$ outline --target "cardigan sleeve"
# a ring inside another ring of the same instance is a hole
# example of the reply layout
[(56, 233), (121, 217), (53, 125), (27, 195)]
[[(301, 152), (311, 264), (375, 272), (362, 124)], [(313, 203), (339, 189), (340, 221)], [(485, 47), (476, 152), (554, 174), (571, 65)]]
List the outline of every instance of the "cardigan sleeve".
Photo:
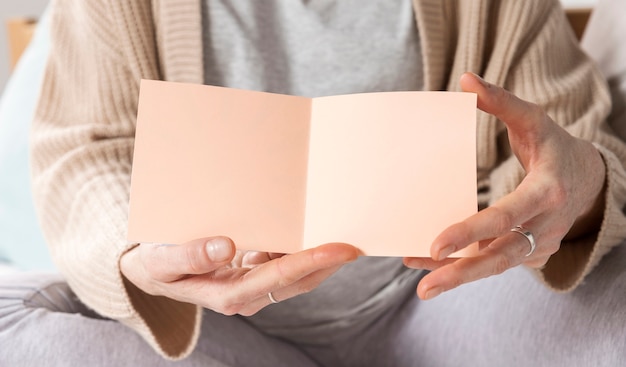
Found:
[(125, 280), (119, 269), (119, 258), (133, 245), (126, 242), (127, 213), (137, 104), (140, 79), (157, 79), (159, 75), (154, 40), (150, 1), (117, 2), (86, 0), (59, 0), (52, 3), (52, 46), (31, 135), (31, 159), (34, 195), (39, 218), (54, 261), (78, 297), (88, 306), (102, 315), (120, 321), (135, 330), (163, 356), (174, 359), (182, 358), (191, 352), (198, 337), (201, 312), (199, 307), (165, 298), (147, 295)]
[[(623, 210), (626, 203), (626, 144), (616, 137), (606, 122), (610, 107), (610, 99), (606, 83), (594, 64), (580, 49), (572, 32), (566, 23), (563, 10), (556, 1), (526, 2), (535, 8), (536, 16), (515, 20), (510, 15), (508, 27), (517, 28), (517, 32), (523, 32), (523, 37), (513, 38), (519, 47), (511, 57), (510, 68), (503, 80), (502, 85), (520, 97), (538, 104), (558, 123), (574, 136), (593, 142), (603, 157), (606, 167), (606, 189), (604, 215), (600, 230), (588, 236), (562, 242), (560, 250), (551, 257), (545, 267), (535, 272), (547, 286), (557, 291), (569, 291), (581, 284), (585, 277), (613, 247), (621, 244), (626, 237), (626, 217)], [(525, 174), (520, 164), (511, 155), (503, 128), (498, 135), (499, 156), (507, 157), (490, 173), (491, 203), (515, 189)]]

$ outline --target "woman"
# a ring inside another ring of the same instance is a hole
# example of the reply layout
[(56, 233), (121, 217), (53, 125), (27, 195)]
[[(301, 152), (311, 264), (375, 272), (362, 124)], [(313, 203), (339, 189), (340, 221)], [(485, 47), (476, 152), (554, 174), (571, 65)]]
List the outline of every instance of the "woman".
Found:
[[(420, 364), (420, 356), (376, 337), (394, 333), (384, 325), (398, 325), (409, 319), (423, 306), (410, 298), (416, 288), (421, 299), (431, 299), (450, 289), (524, 264), (534, 269), (547, 288), (569, 291), (579, 285), (600, 259), (625, 237), (624, 215), (626, 146), (602, 128), (610, 105), (604, 81), (578, 48), (556, 1), (443, 1), (436, 0), (356, 2), (313, 1), (265, 1), (246, 4), (214, 0), (112, 2), (58, 0), (54, 5), (53, 48), (33, 132), (33, 172), (41, 220), (55, 261), (82, 302), (104, 316), (128, 325), (164, 357), (177, 359), (189, 356), (200, 339), (201, 347), (187, 360), (189, 364), (274, 365), (393, 365)], [(129, 182), (139, 82), (141, 78), (212, 84), (310, 96), (388, 90), (463, 90), (479, 94), (478, 155), (479, 200), (483, 211), (445, 230), (432, 244), (432, 259), (404, 259), (384, 258), (357, 258), (357, 250), (349, 245), (330, 244), (295, 254), (236, 253), (236, 244), (224, 237), (209, 237), (174, 246), (125, 243)], [(445, 257), (477, 240), (484, 247), (478, 257), (454, 260)], [(120, 333), (113, 331), (104, 338), (110, 342)], [(437, 330), (426, 330), (435, 339)]]

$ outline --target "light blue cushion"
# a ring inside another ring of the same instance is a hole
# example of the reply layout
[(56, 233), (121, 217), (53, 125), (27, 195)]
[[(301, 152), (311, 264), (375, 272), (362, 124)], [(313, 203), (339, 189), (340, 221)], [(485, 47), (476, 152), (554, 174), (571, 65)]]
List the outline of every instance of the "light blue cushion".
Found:
[(49, 34), (48, 29), (49, 17), (46, 13), (39, 22), (32, 41), (25, 51), (6, 86), (0, 102), (0, 258), (19, 269), (28, 270), (35, 269), (50, 270), (54, 268), (36, 217), (32, 200), (28, 149), (29, 133), (49, 48)]

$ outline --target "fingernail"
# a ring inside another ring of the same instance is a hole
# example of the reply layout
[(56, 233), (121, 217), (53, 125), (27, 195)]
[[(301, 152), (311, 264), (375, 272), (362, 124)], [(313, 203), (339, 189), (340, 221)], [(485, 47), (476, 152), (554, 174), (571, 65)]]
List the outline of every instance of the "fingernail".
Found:
[(408, 258), (404, 260), (404, 265), (410, 268), (421, 269), (423, 269), (424, 268), (422, 260), (418, 258)]
[(440, 261), (446, 258), (455, 251), (455, 250), (454, 246), (448, 246), (439, 250), (438, 256), (433, 260)]
[(439, 287), (435, 287), (430, 289), (425, 293), (425, 299), (428, 300), (436, 297), (442, 293), (443, 292), (443, 288)]
[(206, 244), (206, 250), (209, 257), (212, 261), (216, 262), (220, 262), (225, 261), (230, 259), (232, 255), (232, 248), (230, 243), (226, 240), (222, 238), (216, 238), (209, 240)]

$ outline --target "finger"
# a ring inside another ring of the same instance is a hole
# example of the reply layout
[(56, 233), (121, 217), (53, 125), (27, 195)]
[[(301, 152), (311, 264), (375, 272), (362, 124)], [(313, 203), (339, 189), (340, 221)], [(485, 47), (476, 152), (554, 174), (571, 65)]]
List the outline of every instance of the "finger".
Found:
[[(499, 274), (526, 261), (532, 259), (525, 256), (528, 252), (528, 241), (518, 234), (511, 232), (510, 233), (495, 240), (477, 256), (458, 259), (452, 263), (441, 267), (433, 271), (424, 277), (420, 282), (417, 291), (421, 299), (430, 299), (444, 292), (452, 289), (464, 284), (494, 275)], [(536, 254), (537, 258), (542, 255)]]
[(262, 264), (271, 260), (270, 256), (267, 252), (249, 251), (244, 254), (242, 259), (241, 266), (246, 267), (251, 267)]
[(404, 258), (403, 261), (404, 265), (410, 268), (417, 269), (434, 270), (446, 265), (450, 264), (457, 260), (456, 258), (446, 258), (440, 261), (433, 260), (432, 258), (425, 258), (419, 257), (421, 258)]
[[(307, 293), (318, 287), (321, 283), (337, 271), (342, 266), (336, 266), (326, 269), (316, 271), (306, 276), (285, 288), (279, 289), (272, 291), (272, 295), (277, 302), (282, 302), (293, 297)], [(262, 309), (273, 303), (270, 299), (268, 294), (265, 294), (249, 303), (241, 309), (238, 313), (244, 316), (250, 316), (256, 313)]]
[(489, 207), (480, 211), (466, 219), (447, 228), (433, 241), (431, 248), (431, 255), (434, 260), (441, 261), (449, 255), (474, 243), (499, 237), (507, 233), (511, 228), (524, 223), (537, 216), (544, 211), (545, 203), (543, 192), (537, 186), (529, 185), (524, 180), (515, 191), (505, 196)]
[(231, 261), (231, 267), (238, 267), (236, 268), (242, 267), (243, 260), (245, 255), (248, 252), (246, 251), (237, 249), (235, 255)]
[(271, 259), (275, 259), (281, 257), (285, 255), (285, 253), (275, 253), (271, 252), (269, 253), (268, 254), (269, 258)]
[(229, 263), (233, 258), (235, 254), (235, 247), (233, 243), (229, 238), (223, 237), (212, 237), (192, 241), (179, 245), (172, 245), (144, 244), (140, 245), (140, 253), (144, 266), (151, 277), (157, 281), (166, 282), (170, 282), (178, 280), (188, 275), (205, 274)]
[(224, 284), (229, 288), (219, 300), (220, 304), (215, 308), (222, 310), (229, 314), (240, 310), (233, 310), (233, 307), (242, 307), (250, 303), (250, 299), (259, 299), (266, 296), (270, 292), (288, 287), (309, 275), (320, 270), (329, 269), (355, 260), (358, 256), (358, 250), (353, 246), (342, 244), (329, 244), (284, 256), (255, 267), (246, 273), (234, 287), (229, 281)]
[(483, 111), (493, 115), (506, 124), (508, 129), (521, 134), (525, 134), (536, 131), (545, 120), (546, 115), (539, 106), (521, 99), (504, 89), (487, 82), (475, 74), (467, 72), (461, 76), (460, 83), (462, 90), (468, 92), (476, 93), (478, 97), (478, 108)]
[(327, 244), (315, 248), (284, 256), (254, 269), (248, 273), (241, 290), (250, 289), (256, 289), (261, 290), (261, 294), (265, 294), (273, 290), (283, 288), (292, 284), (310, 274), (316, 271), (329, 268), (347, 263), (355, 260), (358, 256), (358, 252), (356, 248), (352, 246), (344, 244)]
[[(452, 263), (458, 259), (456, 258), (444, 258), (440, 260), (435, 260), (430, 257), (405, 257), (403, 260), (404, 265), (410, 268), (416, 269), (420, 269), (433, 270)], [(495, 238), (492, 238), (479, 241), (478, 246), (479, 251), (487, 247)]]
[(264, 263), (277, 258), (284, 256), (286, 254), (278, 253), (273, 253), (253, 251), (249, 251), (244, 254), (242, 259), (241, 266), (248, 267), (253, 267)]

